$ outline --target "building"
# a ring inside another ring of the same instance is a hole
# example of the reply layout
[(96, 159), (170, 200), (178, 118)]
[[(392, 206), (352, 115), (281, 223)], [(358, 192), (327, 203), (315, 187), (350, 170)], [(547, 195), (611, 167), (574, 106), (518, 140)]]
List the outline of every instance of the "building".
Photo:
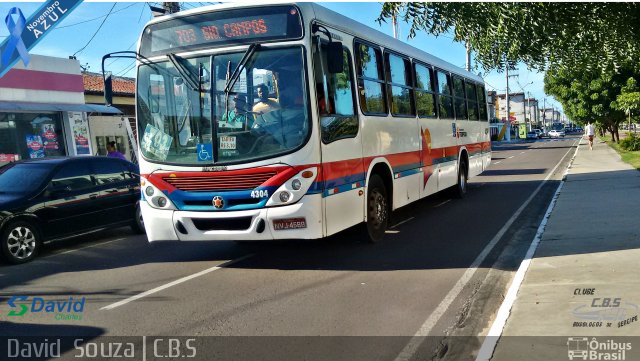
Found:
[(553, 108), (546, 108), (540, 110), (540, 121), (545, 124), (545, 128), (551, 129), (550, 126), (554, 123), (559, 123), (560, 121), (560, 112), (556, 110)]
[(26, 68), (20, 61), (0, 79), (0, 166), (14, 160), (55, 156), (78, 156), (95, 154), (96, 148), (91, 138), (91, 132), (88, 117), (93, 114), (120, 114), (119, 110), (113, 107), (85, 103), (84, 86), (78, 60), (35, 55), (31, 55), (29, 64)]
[[(92, 114), (89, 118), (89, 124), (92, 130), (92, 140), (96, 145), (96, 152), (100, 155), (104, 155), (107, 153), (106, 144), (112, 141), (116, 142), (116, 148), (130, 160), (134, 160), (135, 152), (130, 143), (129, 136), (129, 129), (133, 137), (134, 142), (136, 138), (135, 115), (135, 78), (113, 77), (112, 82), (113, 93), (112, 106), (122, 111), (122, 115), (115, 116), (108, 114)], [(102, 74), (87, 72), (83, 72), (82, 75), (84, 86), (84, 92), (85, 102), (89, 104), (104, 104), (104, 83)], [(127, 121), (129, 124), (129, 128), (127, 126)]]
[[(526, 108), (525, 95), (524, 93), (509, 93), (509, 108), (510, 113), (509, 118), (512, 124), (525, 124), (527, 116)], [(498, 101), (497, 112), (497, 118), (502, 121), (507, 121), (506, 113), (507, 111), (506, 98), (505, 94), (498, 94), (497, 97)]]

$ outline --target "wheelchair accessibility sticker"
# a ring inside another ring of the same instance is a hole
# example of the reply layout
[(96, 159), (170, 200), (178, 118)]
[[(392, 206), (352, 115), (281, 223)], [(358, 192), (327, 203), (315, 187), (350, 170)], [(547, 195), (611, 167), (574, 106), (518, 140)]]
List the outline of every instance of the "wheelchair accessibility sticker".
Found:
[(203, 143), (201, 144), (197, 144), (197, 151), (198, 161), (208, 161), (212, 160), (213, 151), (212, 144), (210, 143)]

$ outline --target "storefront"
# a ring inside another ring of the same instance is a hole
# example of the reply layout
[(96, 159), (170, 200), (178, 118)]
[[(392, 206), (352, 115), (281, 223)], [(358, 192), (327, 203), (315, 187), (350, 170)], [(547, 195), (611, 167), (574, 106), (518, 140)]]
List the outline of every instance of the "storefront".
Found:
[(51, 157), (56, 156), (79, 156), (95, 154), (96, 150), (93, 144), (87, 114), (93, 113), (120, 114), (116, 108), (84, 103), (84, 87), (78, 61), (74, 59), (66, 59), (33, 55), (27, 68), (20, 62), (0, 79), (0, 165), (22, 159)]

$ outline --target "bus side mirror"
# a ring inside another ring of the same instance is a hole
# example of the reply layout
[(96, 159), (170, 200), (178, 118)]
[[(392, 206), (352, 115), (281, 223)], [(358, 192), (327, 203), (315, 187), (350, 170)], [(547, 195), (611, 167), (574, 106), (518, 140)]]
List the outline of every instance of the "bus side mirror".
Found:
[(109, 106), (113, 104), (113, 98), (112, 77), (112, 73), (108, 71), (105, 75), (104, 82), (104, 91), (105, 105)]
[(340, 73), (344, 71), (343, 64), (344, 66), (343, 47), (341, 42), (329, 42), (327, 49), (327, 62), (329, 73), (333, 74)]

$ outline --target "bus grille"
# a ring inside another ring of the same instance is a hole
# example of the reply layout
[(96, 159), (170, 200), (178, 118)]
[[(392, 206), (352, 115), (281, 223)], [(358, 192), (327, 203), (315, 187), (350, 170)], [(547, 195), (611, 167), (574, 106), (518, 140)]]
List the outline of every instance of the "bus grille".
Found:
[(184, 191), (199, 192), (204, 192), (224, 190), (242, 190), (253, 189), (259, 186), (275, 175), (277, 172), (266, 172), (262, 173), (258, 173), (235, 175), (198, 176), (163, 177), (163, 180), (180, 190)]

